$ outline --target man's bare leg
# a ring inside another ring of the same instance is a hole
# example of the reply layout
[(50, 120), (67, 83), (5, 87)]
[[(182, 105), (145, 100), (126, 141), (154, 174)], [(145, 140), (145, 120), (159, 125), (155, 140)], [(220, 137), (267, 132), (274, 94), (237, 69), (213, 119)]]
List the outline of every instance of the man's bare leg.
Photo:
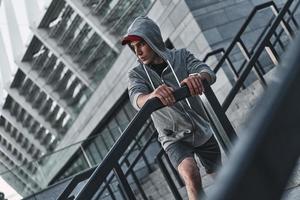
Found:
[(187, 192), (189, 199), (190, 200), (199, 200), (200, 193), (201, 194), (203, 194), (203, 191), (201, 177), (199, 169), (195, 160), (193, 157), (187, 157), (180, 163), (178, 167), (178, 171), (185, 183)]

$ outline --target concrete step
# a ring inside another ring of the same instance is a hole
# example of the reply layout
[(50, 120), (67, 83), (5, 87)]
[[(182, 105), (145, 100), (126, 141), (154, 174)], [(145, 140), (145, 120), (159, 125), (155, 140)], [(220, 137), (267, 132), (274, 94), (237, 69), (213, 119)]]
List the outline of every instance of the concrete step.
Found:
[(300, 186), (298, 185), (297, 187), (291, 188), (287, 190), (286, 191), (283, 196), (282, 199), (283, 200), (300, 200)]
[[(156, 200), (170, 199), (170, 200), (174, 199), (173, 195), (172, 195), (167, 183), (164, 178), (160, 170), (160, 169), (157, 168), (157, 169), (142, 180), (141, 181), (142, 188), (143, 188), (148, 199), (151, 200), (151, 199)], [(142, 200), (143, 199), (139, 193), (136, 197), (138, 200)], [(181, 188), (177, 188), (181, 191), (183, 196), (185, 191), (184, 190), (183, 192)]]

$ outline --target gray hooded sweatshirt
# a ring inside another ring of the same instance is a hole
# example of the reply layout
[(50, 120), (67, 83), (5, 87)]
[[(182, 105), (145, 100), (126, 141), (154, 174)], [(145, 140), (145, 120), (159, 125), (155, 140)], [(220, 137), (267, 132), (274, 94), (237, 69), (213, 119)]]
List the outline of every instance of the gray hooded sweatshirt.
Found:
[[(175, 89), (180, 87), (179, 83), (191, 74), (196, 73), (206, 73), (210, 75), (211, 81), (210, 85), (216, 80), (215, 75), (209, 67), (204, 63), (197, 59), (188, 51), (186, 49), (170, 50), (166, 48), (162, 38), (160, 30), (157, 24), (148, 17), (138, 17), (133, 22), (129, 28), (125, 37), (129, 35), (135, 35), (141, 37), (159, 56), (163, 58), (168, 65), (161, 74), (161, 77), (153, 70), (149, 66), (142, 64), (142, 62), (138, 60), (138, 65), (130, 70), (128, 71), (129, 84), (128, 89), (130, 100), (133, 106), (138, 110), (140, 109), (137, 104), (138, 95), (150, 93), (161, 84), (165, 84)], [(165, 150), (170, 144), (182, 139), (194, 146), (199, 146), (203, 144), (212, 136), (213, 132), (199, 96), (194, 96), (176, 103), (172, 106), (163, 108), (152, 113), (151, 117), (158, 132), (158, 139)]]

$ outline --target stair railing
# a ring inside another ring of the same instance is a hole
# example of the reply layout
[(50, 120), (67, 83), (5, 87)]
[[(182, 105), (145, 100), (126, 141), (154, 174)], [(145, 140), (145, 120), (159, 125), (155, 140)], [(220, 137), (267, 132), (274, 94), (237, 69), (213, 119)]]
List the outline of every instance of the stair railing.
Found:
[[(87, 180), (86, 184), (84, 185), (82, 189), (78, 194), (75, 199), (78, 200), (82, 199), (83, 200), (91, 199), (99, 189), (102, 184), (107, 180), (107, 176), (113, 171), (118, 180), (119, 184), (124, 195), (129, 199), (135, 199), (135, 196), (126, 178), (126, 174), (122, 170), (119, 164), (119, 160), (137, 133), (144, 124), (148, 119), (152, 112), (163, 107), (163, 105), (158, 98), (154, 98), (147, 101), (143, 107), (135, 116), (131, 122), (116, 142), (103, 160), (101, 164), (94, 170), (90, 170), (83, 175), (79, 175), (75, 177), (60, 196), (58, 199), (59, 200), (67, 199), (78, 184), (84, 180)], [(228, 119), (222, 109), (219, 109), (221, 106), (217, 100), (215, 95), (208, 84), (205, 80), (204, 84), (205, 88), (205, 93), (206, 97), (211, 105), (215, 108), (216, 115), (218, 116), (228, 134), (228, 138), (232, 138), (232, 142), (236, 137), (236, 133)], [(178, 101), (190, 96), (189, 92), (187, 86), (180, 88), (174, 92), (174, 96), (177, 102)], [(218, 139), (222, 139), (222, 136), (217, 136)], [(225, 147), (226, 152), (230, 147)], [(216, 131), (216, 135), (218, 134)]]
[(289, 51), (282, 66), (274, 73), (274, 81), (264, 95), (252, 116), (253, 118), (249, 122), (248, 128), (243, 130), (246, 137), (239, 140), (232, 151), (230, 162), (223, 166), (215, 184), (214, 193), (208, 195), (208, 200), (250, 200), (254, 199), (259, 200), (280, 200), (295, 167), (300, 155), (300, 144), (299, 146), (300, 137), (299, 133), (300, 127), (299, 121), (300, 115), (300, 105), (299, 107), (300, 97), (299, 89), (300, 81), (300, 70), (299, 66), (300, 60), (300, 34), (298, 38)]
[(226, 111), (230, 105), (236, 95), (240, 89), (245, 80), (252, 69), (265, 48), (269, 46), (270, 46), (270, 40), (278, 26), (283, 22), (283, 18), (287, 12), (288, 12), (289, 8), (294, 1), (295, 0), (288, 0), (280, 11), (279, 13), (272, 23), (271, 26), (264, 37), (259, 43), (257, 48), (253, 54), (250, 58), (240, 76), (233, 87), (230, 91), (229, 93), (222, 104), (222, 108)]
[[(275, 46), (278, 42), (282, 49), (284, 48), (281, 40), (280, 39), (283, 33), (286, 33), (291, 40), (294, 32), (289, 23), (291, 20), (296, 28), (300, 28), (294, 16), (298, 7), (299, 7), (300, 2), (296, 1), (295, 6), (291, 12), (290, 8), (294, 0), (288, 0), (285, 4), (283, 8), (279, 10), (273, 1), (267, 2), (257, 6), (254, 8), (242, 26), (240, 30), (233, 39), (226, 51), (222, 48), (217, 49), (209, 53), (204, 57), (204, 61), (207, 61), (208, 58), (215, 55), (219, 54), (223, 55), (220, 60), (214, 69), (214, 72), (217, 73), (219, 69), (223, 66), (224, 62), (229, 66), (236, 79), (236, 81), (231, 90), (227, 96), (222, 104), (222, 108), (226, 111), (230, 105), (232, 101), (237, 94), (239, 90), (245, 88), (244, 82), (249, 75), (252, 69), (254, 68), (256, 72), (257, 76), (263, 87), (266, 87), (266, 82), (263, 76), (265, 72), (263, 68), (259, 62), (259, 58), (263, 51), (265, 49), (272, 60), (274, 64), (278, 64), (279, 60), (279, 56), (275, 49)], [(254, 17), (257, 12), (263, 9), (270, 8), (271, 8), (274, 15), (275, 15), (268, 23), (259, 36), (257, 40), (250, 51), (246, 49), (246, 47), (241, 38), (251, 21)], [(229, 54), (234, 50), (235, 45), (238, 45), (243, 54), (246, 59), (239, 70), (236, 70), (231, 60)], [(282, 27), (282, 28), (277, 35), (276, 31), (277, 27)], [(273, 43), (271, 40), (272, 37), (276, 37)]]
[[(260, 41), (264, 38), (272, 23), (279, 13), (279, 9), (273, 1), (271, 1), (259, 5), (254, 7), (252, 11), (245, 21), (240, 30), (235, 36), (226, 51), (222, 48), (220, 48), (208, 53), (204, 58), (204, 62), (210, 57), (220, 53), (222, 56), (220, 60), (214, 69), (214, 72), (217, 73), (219, 69), (223, 66), (224, 62), (226, 62), (233, 74), (236, 79), (238, 79), (242, 70), (243, 70), (246, 63), (249, 62), (251, 56), (256, 49)], [(267, 8), (271, 8), (274, 16), (269, 20), (267, 24), (261, 32), (250, 50), (247, 49), (246, 46), (242, 40), (242, 36), (255, 16), (258, 12)], [(293, 10), (291, 12), (288, 8), (286, 13), (290, 16), (286, 19), (282, 18), (280, 25), (283, 26), (278, 35), (275, 30), (274, 33), (275, 41), (270, 43), (266, 48), (267, 52), (271, 58), (274, 64), (278, 64), (279, 57), (274, 48), (278, 42), (282, 49), (284, 45), (280, 39), (280, 38), (284, 32), (291, 38), (294, 32), (292, 28), (290, 27), (289, 22), (292, 21), (295, 27), (300, 28), (294, 16), (296, 10), (299, 5), (299, 2), (297, 2)], [(229, 55), (234, 49), (237, 44), (245, 59), (240, 68), (236, 70), (231, 60)], [(266, 83), (262, 75), (266, 73), (259, 60), (257, 60), (254, 66), (254, 69), (259, 80), (265, 88)], [(244, 84), (242, 87), (245, 88)]]
[[(250, 56), (248, 51), (245, 47), (245, 45), (241, 38), (243, 34), (246, 30), (248, 26), (253, 19), (257, 12), (263, 10), (267, 8), (274, 8), (273, 11), (277, 10), (276, 4), (272, 1), (255, 6), (254, 8), (251, 12), (247, 18), (239, 31), (235, 36), (219, 62), (218, 63), (214, 69), (215, 74), (218, 70), (219, 70), (225, 61), (229, 60), (229, 55), (233, 50), (235, 46), (236, 45), (240, 46), (239, 47), (246, 59), (249, 59), (249, 55)], [(262, 68), (260, 64), (261, 63), (256, 63), (256, 65), (255, 70), (259, 80), (260, 80), (264, 85), (265, 81), (262, 74), (260, 69)], [(260, 39), (264, 33), (264, 31), (263, 31), (259, 38), (257, 39)]]

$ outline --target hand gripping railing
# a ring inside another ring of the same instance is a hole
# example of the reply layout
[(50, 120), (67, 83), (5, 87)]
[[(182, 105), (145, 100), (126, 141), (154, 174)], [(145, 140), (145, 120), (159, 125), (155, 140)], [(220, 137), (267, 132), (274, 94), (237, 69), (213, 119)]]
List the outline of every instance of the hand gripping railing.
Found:
[[(163, 107), (163, 105), (157, 97), (152, 99), (148, 100), (138, 113), (136, 115), (115, 144), (112, 148), (99, 166), (98, 166), (76, 198), (76, 200), (82, 200), (91, 199), (108, 174), (110, 173), (112, 169), (116, 169), (115, 170), (117, 174), (121, 174), (120, 168), (115, 168), (120, 156), (120, 152), (124, 152), (127, 148), (138, 131), (144, 124), (149, 117), (150, 117), (151, 113)], [(177, 101), (184, 99), (186, 97), (190, 96), (189, 92), (187, 87), (184, 87), (174, 92), (174, 96)], [(133, 194), (128, 194), (129, 196), (133, 196)], [(124, 181), (123, 179), (119, 181)]]
[[(121, 152), (125, 152), (125, 151), (137, 133), (142, 127), (146, 121), (150, 116), (151, 113), (163, 107), (163, 105), (157, 97), (152, 99), (148, 100), (138, 113), (136, 114), (131, 122), (120, 137), (113, 146), (101, 163), (93, 172), (90, 177), (88, 181), (80, 192), (76, 198), (76, 200), (83, 199), (81, 200), (91, 199), (108, 174), (115, 168), (115, 166), (122, 154)], [(178, 101), (187, 97), (190, 96), (189, 92), (187, 87), (183, 87), (174, 92), (174, 96), (177, 102)], [(66, 199), (78, 183), (79, 182), (75, 181), (70, 185), (66, 189), (60, 196), (57, 200), (62, 200)], [(117, 173), (120, 172), (117, 168)], [(79, 180), (81, 181), (84, 179), (82, 178)]]
[[(94, 170), (88, 170), (84, 177), (81, 174), (78, 180), (75, 176), (73, 181), (67, 187), (63, 193), (59, 196), (58, 200), (64, 200), (68, 198), (70, 194), (78, 184), (80, 182), (87, 179), (89, 180), (87, 182), (77, 196), (75, 200), (85, 200), (92, 199), (93, 196), (99, 188), (99, 187), (106, 179), (109, 173), (113, 170), (118, 178), (121, 184), (125, 186), (126, 194), (129, 199), (135, 199), (134, 195), (122, 171), (120, 166), (118, 165), (118, 161), (121, 157), (137, 133), (148, 119), (152, 112), (161, 108), (164, 106), (157, 97), (152, 99), (148, 100), (138, 113), (135, 116), (131, 122), (120, 137), (116, 142), (103, 160), (101, 164)], [(204, 81), (205, 93), (206, 97), (212, 108), (222, 125), (228, 136), (226, 136), (232, 140), (236, 139), (236, 134), (228, 119), (222, 109), (215, 95), (209, 85), (207, 81)], [(190, 96), (189, 89), (185, 86), (174, 91), (174, 96), (177, 102)], [(218, 139), (222, 139), (222, 137), (217, 137)], [(229, 147), (224, 150), (227, 151)]]

